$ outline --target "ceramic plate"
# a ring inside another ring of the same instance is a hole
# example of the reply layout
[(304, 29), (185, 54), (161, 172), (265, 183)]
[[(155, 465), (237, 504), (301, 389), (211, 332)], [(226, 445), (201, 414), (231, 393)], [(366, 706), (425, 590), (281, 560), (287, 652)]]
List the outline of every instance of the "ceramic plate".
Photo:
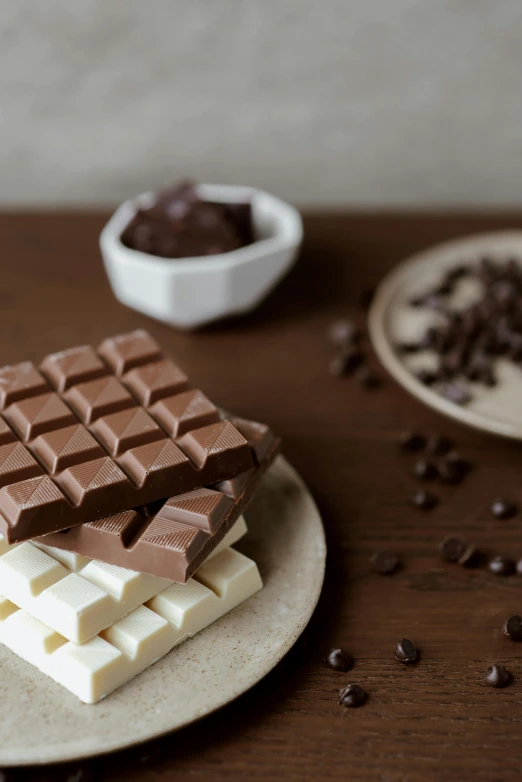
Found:
[(127, 747), (180, 728), (223, 706), (253, 686), (277, 664), (294, 643), (307, 624), (318, 600), (323, 580), (326, 554), (323, 527), (316, 507), (308, 491), (296, 473), (281, 456), (265, 478), (246, 515), (249, 533), (236, 547), (258, 563), (265, 587), (249, 600), (202, 632), (185, 642), (132, 681), (96, 705), (87, 705), (0, 645), (0, 766), (56, 762), (83, 758)]
[[(443, 414), (481, 430), (516, 439), (522, 439), (522, 370), (511, 363), (501, 359), (496, 364), (497, 385), (492, 389), (476, 383), (469, 384), (472, 401), (464, 407), (445, 399), (435, 390), (426, 386), (415, 377), (414, 371), (422, 367), (429, 368), (435, 357), (425, 352), (402, 356), (397, 353), (394, 346), (399, 343), (418, 340), (429, 325), (436, 325), (441, 316), (427, 309), (411, 307), (408, 301), (439, 283), (444, 272), (460, 263), (478, 263), (480, 258), (488, 255), (497, 261), (515, 257), (522, 260), (522, 231), (511, 231), (474, 235), (439, 245), (417, 254), (399, 265), (386, 276), (379, 287), (369, 315), (369, 332), (375, 350), (383, 364), (396, 380), (416, 397)], [(464, 280), (458, 285), (450, 305), (461, 306), (477, 297), (478, 287), (474, 280)]]

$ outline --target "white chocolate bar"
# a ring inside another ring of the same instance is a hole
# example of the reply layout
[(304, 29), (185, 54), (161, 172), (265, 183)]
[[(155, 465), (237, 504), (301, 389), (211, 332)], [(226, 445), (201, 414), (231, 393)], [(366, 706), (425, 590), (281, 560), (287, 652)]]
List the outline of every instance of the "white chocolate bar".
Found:
[(140, 606), (93, 638), (80, 645), (70, 642), (24, 610), (20, 610), (8, 600), (0, 596), (0, 641), (18, 655), (63, 686), (86, 703), (95, 703), (148, 667), (188, 637), (193, 635), (227, 613), (260, 589), (262, 584), (256, 563), (233, 549), (227, 548), (206, 561), (186, 584), (173, 583), (145, 605)]
[[(28, 542), (9, 546), (0, 534), (0, 595), (70, 641), (80, 645), (129, 613), (172, 584), (170, 580), (126, 569), (49, 546)], [(245, 520), (241, 516), (210, 556), (216, 555), (220, 551), (238, 541), (246, 532)]]

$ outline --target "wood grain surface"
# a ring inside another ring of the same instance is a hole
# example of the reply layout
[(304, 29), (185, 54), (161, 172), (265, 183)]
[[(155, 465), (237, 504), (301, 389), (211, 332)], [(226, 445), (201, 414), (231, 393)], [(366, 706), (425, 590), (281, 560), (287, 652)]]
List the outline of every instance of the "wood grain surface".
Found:
[[(456, 531), (493, 553), (522, 557), (522, 514), (510, 521), (492, 521), (487, 507), (499, 493), (522, 502), (522, 446), (459, 427), (413, 400), (388, 377), (382, 390), (366, 391), (352, 380), (330, 377), (327, 366), (333, 354), (325, 333), (332, 318), (347, 315), (364, 324), (365, 314), (359, 305), (361, 292), (407, 254), (437, 241), (481, 230), (520, 227), (521, 216), (385, 216), (311, 215), (305, 221), (306, 241), (301, 261), (277, 290), (254, 314), (191, 334), (177, 333), (116, 303), (104, 276), (96, 240), (106, 214), (13, 214), (0, 216), (1, 275), (0, 280), (0, 363), (38, 358), (48, 352), (141, 326), (150, 329), (215, 401), (242, 415), (267, 421), (284, 439), (284, 452), (308, 483), (322, 511), (329, 549), (326, 583), (320, 604), (305, 634), (284, 661), (254, 689), (218, 713), (184, 731), (120, 754), (84, 763), (44, 769), (5, 770), (5, 779), (28, 780), (242, 780), (343, 780), (393, 782), (486, 780), (490, 782), (520, 779), (522, 760), (522, 647), (502, 636), (502, 621), (512, 613), (522, 613), (522, 577), (502, 578), (441, 563), (436, 550), (442, 536)], [(416, 484), (411, 474), (412, 458), (398, 452), (397, 439), (402, 430), (446, 433), (476, 466), (462, 487), (433, 487), (441, 499), (439, 507), (427, 514), (409, 507), (408, 498)], [(404, 567), (390, 578), (371, 573), (369, 558), (378, 547), (393, 548)], [(337, 705), (337, 688), (351, 682), (360, 684), (369, 694), (367, 705), (355, 711)], [(334, 673), (321, 662), (330, 646), (342, 646), (355, 657), (355, 668), (347, 674)], [(506, 690), (494, 690), (483, 683), (483, 671), (494, 661), (508, 666), (516, 679)], [(421, 648), (421, 662), (411, 669), (394, 662), (394, 643), (405, 635)]]

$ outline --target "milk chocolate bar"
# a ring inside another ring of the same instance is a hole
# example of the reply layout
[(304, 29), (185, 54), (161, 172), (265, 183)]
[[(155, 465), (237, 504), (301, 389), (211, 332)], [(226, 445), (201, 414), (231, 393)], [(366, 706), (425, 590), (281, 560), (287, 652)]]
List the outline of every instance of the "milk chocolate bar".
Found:
[(85, 345), (47, 356), (38, 369), (30, 362), (0, 369), (0, 531), (10, 543), (81, 524), (226, 479), (230, 479), (254, 467), (254, 456), (246, 441), (234, 424), (221, 418), (219, 411), (200, 390), (191, 388), (187, 376), (172, 360), (165, 358), (156, 342), (143, 330), (104, 340), (97, 350)]
[(265, 425), (235, 417), (232, 421), (245, 438), (257, 461), (257, 467), (237, 477), (208, 488), (203, 488), (172, 497), (165, 502), (112, 516), (75, 527), (67, 531), (53, 533), (37, 538), (38, 542), (115, 565), (179, 582), (185, 582), (208, 557), (242, 514), (279, 449), (279, 442)]

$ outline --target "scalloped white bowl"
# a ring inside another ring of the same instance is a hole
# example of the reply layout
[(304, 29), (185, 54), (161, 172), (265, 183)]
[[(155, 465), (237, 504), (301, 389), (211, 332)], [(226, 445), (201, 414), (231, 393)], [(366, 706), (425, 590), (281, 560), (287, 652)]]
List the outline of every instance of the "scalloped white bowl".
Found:
[(251, 201), (255, 235), (260, 238), (252, 244), (234, 251), (216, 255), (181, 259), (165, 259), (125, 247), (120, 238), (123, 230), (132, 218), (138, 207), (147, 207), (153, 203), (154, 193), (145, 193), (122, 204), (112, 216), (100, 235), (100, 246), (106, 271), (114, 294), (120, 302), (145, 314), (178, 328), (191, 329), (227, 316), (250, 311), (260, 303), (290, 268), (296, 259), (303, 233), (301, 216), (293, 206), (262, 190), (237, 186), (202, 184), (196, 188), (203, 199), (218, 202), (233, 202), (247, 198)]

